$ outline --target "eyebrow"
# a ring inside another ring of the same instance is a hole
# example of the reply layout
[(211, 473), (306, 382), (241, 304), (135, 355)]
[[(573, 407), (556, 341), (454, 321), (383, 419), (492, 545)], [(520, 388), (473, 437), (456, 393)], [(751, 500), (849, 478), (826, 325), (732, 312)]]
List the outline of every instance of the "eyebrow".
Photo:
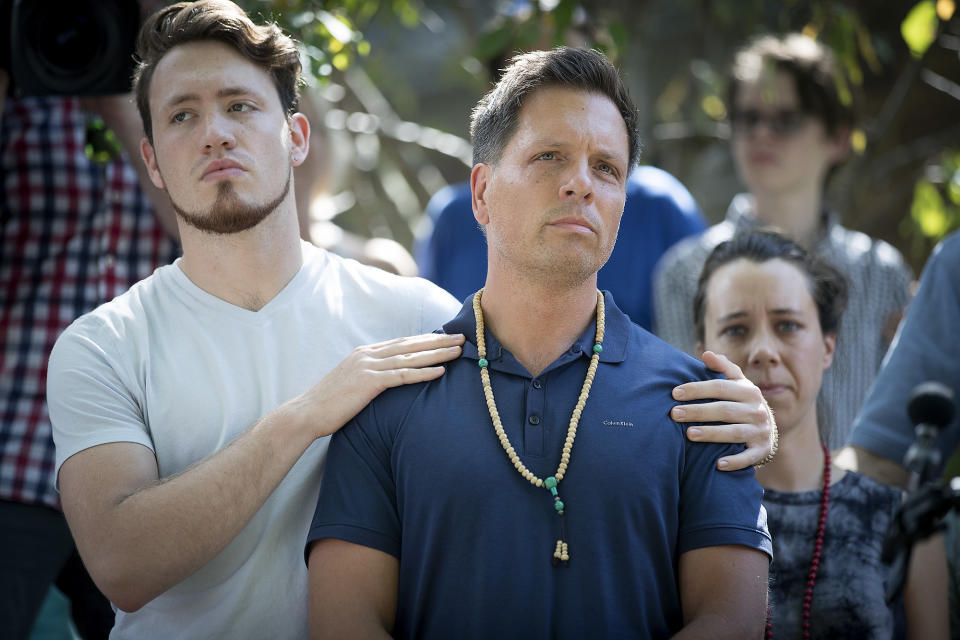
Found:
[[(776, 308), (769, 310), (769, 314), (780, 316), (797, 316), (802, 315), (799, 310), (786, 307), (782, 308)], [(722, 323), (743, 318), (748, 316), (748, 313), (744, 311), (735, 311), (720, 317), (718, 321)]]
[[(570, 145), (569, 143), (547, 138), (541, 138), (533, 140), (534, 146), (556, 148), (561, 149)], [(627, 157), (618, 155), (614, 152), (610, 152), (601, 149), (596, 151), (594, 155), (602, 159), (610, 161), (618, 161), (625, 164), (629, 161)]]
[[(247, 95), (260, 96), (257, 92), (245, 87), (236, 86), (234, 87), (226, 87), (216, 92), (216, 98), (222, 98), (233, 97), (241, 95)], [(193, 93), (183, 93), (174, 96), (166, 102), (165, 107), (169, 108), (183, 103), (200, 99), (199, 94)]]

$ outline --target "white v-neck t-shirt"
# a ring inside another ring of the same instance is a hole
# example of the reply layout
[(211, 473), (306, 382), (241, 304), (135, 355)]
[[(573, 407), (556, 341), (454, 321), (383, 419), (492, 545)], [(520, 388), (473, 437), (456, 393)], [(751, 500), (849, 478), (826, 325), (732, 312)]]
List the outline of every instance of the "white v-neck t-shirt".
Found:
[[(359, 345), (434, 331), (461, 308), (450, 295), (426, 280), (392, 275), (302, 243), (303, 266), (280, 293), (256, 313), (233, 305), (198, 288), (175, 263), (161, 268), (122, 295), (76, 320), (59, 338), (49, 360), (47, 396), (56, 447), (56, 470), (72, 455), (96, 445), (115, 442), (139, 443), (155, 452), (160, 478), (171, 476), (219, 450), (266, 413), (314, 385)], [(307, 638), (307, 571), (301, 554), (317, 498), (329, 437), (314, 442), (240, 534), (207, 565), (133, 614), (119, 611), (111, 638)]]

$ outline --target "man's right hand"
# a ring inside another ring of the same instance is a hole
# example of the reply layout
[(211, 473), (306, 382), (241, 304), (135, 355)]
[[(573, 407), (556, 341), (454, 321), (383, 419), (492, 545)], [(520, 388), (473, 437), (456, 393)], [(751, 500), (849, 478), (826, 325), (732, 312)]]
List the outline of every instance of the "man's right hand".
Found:
[(459, 357), (464, 338), (462, 334), (438, 334), (432, 333), (396, 339), (358, 347), (316, 385), (279, 408), (280, 412), (291, 412), (304, 422), (304, 429), (316, 429), (315, 439), (334, 433), (351, 419), (384, 390), (393, 387), (436, 379), (443, 374), (445, 368), (441, 364)]

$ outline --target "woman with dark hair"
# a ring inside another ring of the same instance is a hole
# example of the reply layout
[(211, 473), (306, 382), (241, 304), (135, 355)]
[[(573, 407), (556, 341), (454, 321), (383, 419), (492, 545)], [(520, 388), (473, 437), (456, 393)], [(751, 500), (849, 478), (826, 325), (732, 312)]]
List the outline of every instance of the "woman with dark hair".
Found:
[(879, 561), (886, 529), (901, 499), (900, 491), (832, 465), (829, 450), (821, 438), (816, 403), (824, 371), (830, 367), (847, 296), (847, 281), (833, 266), (812, 256), (790, 239), (769, 231), (753, 231), (717, 245), (705, 262), (694, 301), (694, 315), (699, 348), (725, 354), (759, 387), (776, 416), (780, 434), (779, 453), (756, 473), (765, 490), (764, 501), (774, 546), (767, 638), (902, 638), (904, 611), (908, 638), (947, 638), (946, 566), (942, 540), (939, 536), (915, 548), (903, 599), (888, 606), (883, 597), (889, 569)]
[(733, 198), (724, 220), (699, 235), (681, 240), (664, 255), (657, 267), (654, 289), (655, 334), (692, 355), (695, 347), (694, 320), (690, 312), (698, 275), (709, 252), (720, 242), (755, 229), (773, 225), (806, 250), (838, 267), (850, 279), (849, 305), (837, 333), (839, 338), (832, 368), (825, 373), (819, 403), (821, 431), (828, 446), (835, 451), (847, 443), (855, 417), (882, 362), (897, 322), (908, 300), (908, 288), (912, 275), (895, 247), (842, 225), (840, 213), (830, 208), (825, 192), (829, 178), (848, 156), (854, 113), (837, 91), (842, 69), (829, 47), (800, 33), (761, 37), (749, 42), (735, 57), (728, 83), (728, 101), (732, 159), (746, 191)]

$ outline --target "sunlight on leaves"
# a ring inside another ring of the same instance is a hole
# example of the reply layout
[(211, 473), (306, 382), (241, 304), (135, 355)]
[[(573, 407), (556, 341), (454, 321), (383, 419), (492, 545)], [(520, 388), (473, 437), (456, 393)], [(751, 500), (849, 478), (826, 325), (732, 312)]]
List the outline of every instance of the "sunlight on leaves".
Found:
[(924, 0), (912, 8), (901, 24), (901, 33), (913, 56), (917, 58), (921, 57), (935, 40), (939, 21), (936, 7), (933, 0)]
[(951, 216), (938, 189), (928, 179), (920, 179), (915, 186), (913, 202), (911, 206), (911, 216), (923, 235), (933, 239), (940, 239), (951, 227)]

